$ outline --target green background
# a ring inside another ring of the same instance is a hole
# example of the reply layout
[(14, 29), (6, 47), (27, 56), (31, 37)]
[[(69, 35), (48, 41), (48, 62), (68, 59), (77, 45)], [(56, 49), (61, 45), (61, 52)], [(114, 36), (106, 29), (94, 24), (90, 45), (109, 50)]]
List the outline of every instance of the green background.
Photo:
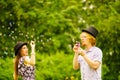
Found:
[(120, 80), (120, 68), (119, 70), (120, 64), (120, 36), (120, 0), (0, 0), (0, 80), (12, 80), (13, 78), (13, 64), (14, 52), (13, 48), (17, 41), (21, 41), (28, 42), (28, 44), (31, 40), (35, 40), (36, 44), (36, 80), (80, 80), (80, 74), (79, 70), (75, 71), (72, 67), (72, 61), (74, 54), (72, 50), (73, 44), (74, 46), (75, 41), (80, 41), (79, 36), (80, 32), (81, 34), (81, 29), (85, 28), (91, 25), (95, 26), (98, 29), (99, 33), (97, 39), (97, 46), (102, 49), (103, 53), (102, 78), (104, 80)]

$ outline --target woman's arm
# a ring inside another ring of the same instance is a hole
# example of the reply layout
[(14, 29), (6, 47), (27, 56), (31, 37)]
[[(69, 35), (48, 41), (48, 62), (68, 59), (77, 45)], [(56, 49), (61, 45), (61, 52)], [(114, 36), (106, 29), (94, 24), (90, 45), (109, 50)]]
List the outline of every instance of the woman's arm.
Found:
[(30, 44), (31, 46), (31, 54), (30, 58), (25, 57), (27, 58), (25, 58), (25, 63), (28, 64), (33, 65), (34, 67), (35, 63), (35, 42), (33, 41), (32, 40)]
[(33, 65), (35, 65), (35, 45), (34, 41), (31, 41), (31, 54), (30, 63)]

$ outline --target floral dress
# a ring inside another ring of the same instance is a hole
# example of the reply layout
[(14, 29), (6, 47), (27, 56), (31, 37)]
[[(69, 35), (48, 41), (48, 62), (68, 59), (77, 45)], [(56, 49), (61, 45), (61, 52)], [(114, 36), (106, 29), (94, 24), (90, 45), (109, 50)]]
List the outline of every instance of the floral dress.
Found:
[(18, 67), (18, 75), (20, 75), (21, 76), (23, 80), (35, 80), (35, 66), (29, 65), (24, 64), (25, 58), (26, 57), (27, 57), (29, 56), (24, 56), (23, 58), (22, 56), (19, 60)]

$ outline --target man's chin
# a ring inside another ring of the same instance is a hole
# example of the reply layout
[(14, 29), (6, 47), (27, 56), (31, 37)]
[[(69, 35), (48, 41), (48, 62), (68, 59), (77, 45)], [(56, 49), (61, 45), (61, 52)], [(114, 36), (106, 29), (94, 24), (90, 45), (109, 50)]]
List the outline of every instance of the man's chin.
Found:
[(28, 53), (24, 54), (27, 56), (28, 56)]
[(83, 48), (85, 45), (86, 44), (82, 44)]

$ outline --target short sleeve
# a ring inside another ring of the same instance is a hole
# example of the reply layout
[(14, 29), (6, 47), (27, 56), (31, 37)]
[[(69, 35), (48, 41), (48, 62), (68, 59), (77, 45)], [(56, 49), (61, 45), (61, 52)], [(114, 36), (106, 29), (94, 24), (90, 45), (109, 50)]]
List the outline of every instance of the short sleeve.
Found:
[(80, 63), (84, 60), (82, 60), (82, 56), (80, 54), (78, 57), (78, 63)]
[(98, 48), (94, 50), (93, 60), (96, 61), (102, 62), (102, 53), (101, 49)]
[(22, 78), (25, 78), (23, 79), (27, 80), (27, 78), (34, 78), (35, 68), (34, 66), (29, 66), (24, 63), (25, 59), (27, 56), (23, 56), (25, 57), (21, 57), (19, 60), (18, 67), (18, 74), (22, 76)]

